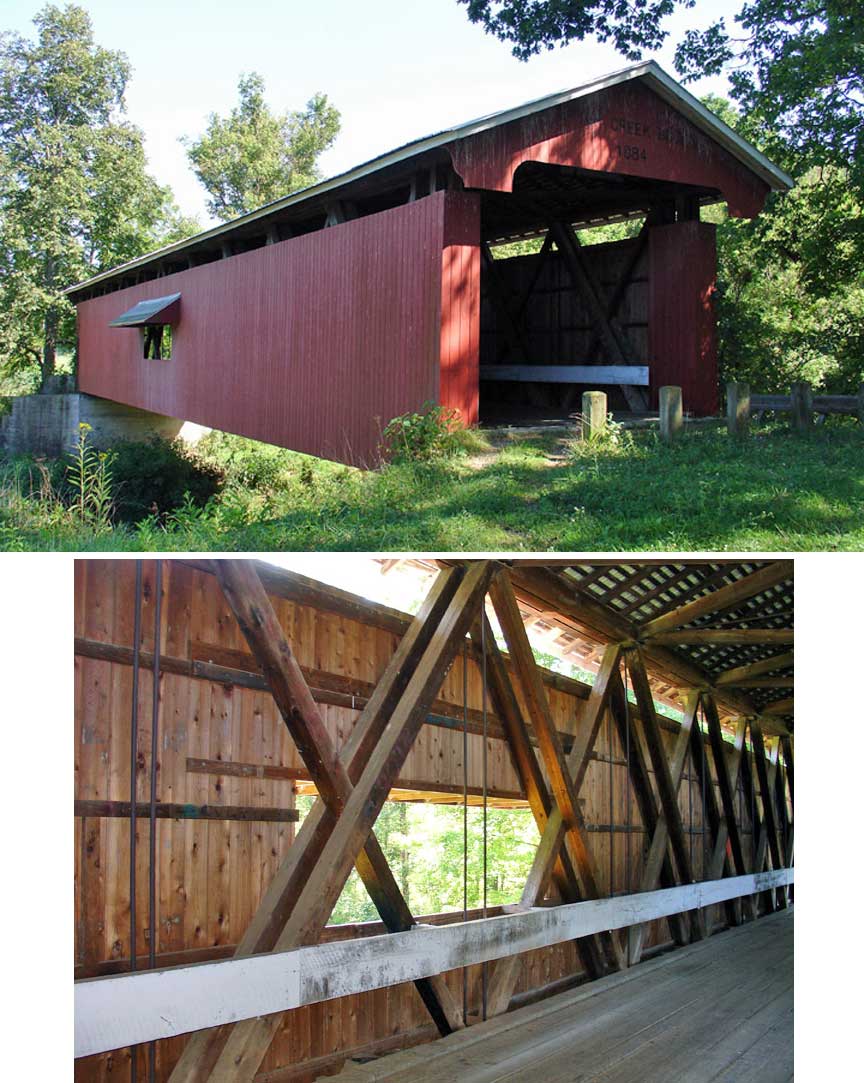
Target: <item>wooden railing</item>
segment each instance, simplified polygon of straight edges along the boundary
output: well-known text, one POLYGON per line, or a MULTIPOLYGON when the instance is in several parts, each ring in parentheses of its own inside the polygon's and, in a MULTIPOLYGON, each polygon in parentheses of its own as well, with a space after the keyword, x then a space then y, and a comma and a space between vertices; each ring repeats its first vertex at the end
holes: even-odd
POLYGON ((860 386, 857 394, 843 395, 814 395, 810 384, 804 381, 794 383, 789 394, 751 394, 749 385, 744 383, 727 383, 727 421, 730 433, 740 434, 746 431, 752 415, 767 412, 791 413, 794 428, 805 431, 818 419, 833 414, 857 417, 860 423, 864 423, 864 382, 860 386))

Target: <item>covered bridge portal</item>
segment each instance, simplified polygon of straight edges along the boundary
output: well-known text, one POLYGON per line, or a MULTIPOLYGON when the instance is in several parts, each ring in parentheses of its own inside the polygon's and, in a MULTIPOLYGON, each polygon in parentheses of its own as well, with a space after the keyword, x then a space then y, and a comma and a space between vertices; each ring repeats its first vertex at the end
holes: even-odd
POLYGON ((686 410, 705 415, 718 408, 713 294, 716 262, 714 226, 700 221, 700 206, 725 200, 732 215, 756 216, 770 190, 788 188, 789 179, 650 61, 592 83, 417 141, 342 175, 75 286, 68 292, 78 306, 80 388, 87 393, 330 458, 358 463, 374 461, 382 425, 430 400, 458 410, 466 423, 565 413, 583 387, 605 387, 615 405, 638 412, 656 406, 659 386, 681 384, 686 410), (600 246, 580 243, 580 228, 630 217, 645 220, 637 237, 600 246), (496 259, 497 245, 531 237, 544 238, 540 252, 496 259))

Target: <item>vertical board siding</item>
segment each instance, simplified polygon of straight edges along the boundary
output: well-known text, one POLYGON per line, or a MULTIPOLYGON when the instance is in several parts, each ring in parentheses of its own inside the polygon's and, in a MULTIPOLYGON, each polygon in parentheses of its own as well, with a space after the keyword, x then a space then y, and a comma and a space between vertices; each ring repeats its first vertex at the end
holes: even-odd
POLYGON ((651 228, 649 236, 650 284, 649 317, 649 358, 652 407, 657 408, 659 387, 666 385, 682 386, 684 410, 699 415, 714 415, 719 408, 716 330, 713 301, 716 284, 716 229, 712 224, 690 221, 651 228))
POLYGON ((761 211, 769 189, 766 183, 640 81, 630 81, 466 137, 449 146, 454 166, 467 187, 506 191, 518 190, 518 167, 526 162, 539 162, 719 189, 729 205, 730 213, 751 218, 761 211))
MULTIPOLYGON (((205 957, 234 948, 295 837, 295 824, 158 819, 156 956, 198 950, 205 957)), ((161 673, 157 798, 180 803, 295 807, 291 781, 186 772, 186 757, 235 760, 269 766, 301 767, 301 761, 269 694, 166 672, 161 673)), ((435 1037, 414 985, 399 986, 289 1011, 261 1068, 260 1080, 313 1078, 351 1050, 381 1050, 435 1037)), ((75 939, 76 975, 104 973, 104 964, 129 958, 129 823, 126 819, 76 820, 75 939)), ((75 659, 75 798, 128 800, 132 667, 79 655, 75 659)), ((603 722, 580 796, 589 830, 587 837, 603 893, 638 890, 648 843, 632 793, 628 803, 628 768, 617 733, 603 722)), ((378 627, 273 597, 274 608, 301 665, 360 681, 376 682, 398 644, 398 635, 378 627)), ((248 648, 214 577, 177 561, 163 561, 162 654, 183 659, 218 659, 220 651, 248 654, 248 648)), ((75 634, 129 648, 133 642, 135 561, 87 560, 75 563, 75 634)), ((450 785, 459 798, 463 782, 462 732, 424 724, 400 775, 450 785)), ((576 979, 584 972, 575 946, 569 943, 526 953, 516 993, 526 993, 560 979, 576 979)), ((152 672, 142 667, 139 686, 138 799, 149 797, 152 672)), ((137 819, 137 952, 146 966, 148 914, 148 819, 137 819)), ((687 765, 678 798, 686 831, 692 829, 694 877, 703 876, 701 799, 687 765)), ((83 1083, 129 1077, 129 1049, 76 1061, 75 1078, 83 1083)), ((505 742, 490 736, 487 747, 489 790, 518 791, 518 781, 505 742)), ((586 700, 557 688, 548 688, 550 708, 559 731, 578 733, 586 700)), ((155 562, 143 561, 141 648, 153 650, 155 562)), ((345 743, 359 712, 322 704, 323 720, 337 746, 345 743)), ((460 652, 443 681, 438 697, 459 709, 463 705, 463 656, 460 652)), ((159 1043, 157 1080, 166 1078, 187 1040, 183 1036, 159 1043)), ((482 785, 483 737, 469 733, 468 785, 482 785)), ((480 665, 468 658, 468 708, 483 709, 483 691, 480 665)), ((379 933, 379 922, 329 928, 330 939, 379 933)), ((645 946, 663 945, 671 939, 666 921, 653 922, 645 946)), ((480 967, 468 968, 472 1010, 480 1011, 480 967)), ((461 970, 446 978, 461 1002, 461 970)), ((663 741, 670 754, 676 735, 663 730, 663 741)), ((138 1057, 139 1079, 146 1079, 144 1051, 138 1057)))
POLYGON ((476 193, 453 193, 448 201, 442 256, 441 336, 440 357, 440 403, 459 412, 465 425, 475 425, 479 417, 480 291, 480 196, 476 193))
POLYGON ((120 402, 325 457, 362 464, 376 462, 381 428, 392 418, 438 396, 443 232, 447 207, 459 194, 440 192, 413 203, 88 300, 79 305, 80 390, 120 402), (181 311, 170 360, 145 360, 141 355, 138 329, 108 327, 109 322, 139 301, 170 292, 181 292, 181 311))

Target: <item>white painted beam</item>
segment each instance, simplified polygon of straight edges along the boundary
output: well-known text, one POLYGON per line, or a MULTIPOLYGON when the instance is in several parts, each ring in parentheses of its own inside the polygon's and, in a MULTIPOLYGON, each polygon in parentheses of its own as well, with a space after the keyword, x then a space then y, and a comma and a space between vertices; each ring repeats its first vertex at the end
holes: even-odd
POLYGON ((75 1058, 396 984, 610 930, 625 927, 794 883, 794 868, 703 882, 662 890, 544 908, 444 926, 420 925, 407 932, 323 944, 284 952, 80 981, 75 983, 75 1058))
POLYGON ((649 370, 648 366, 628 365, 572 365, 564 364, 542 365, 524 365, 494 364, 480 366, 480 380, 512 382, 545 382, 596 385, 616 385, 649 386, 649 370))

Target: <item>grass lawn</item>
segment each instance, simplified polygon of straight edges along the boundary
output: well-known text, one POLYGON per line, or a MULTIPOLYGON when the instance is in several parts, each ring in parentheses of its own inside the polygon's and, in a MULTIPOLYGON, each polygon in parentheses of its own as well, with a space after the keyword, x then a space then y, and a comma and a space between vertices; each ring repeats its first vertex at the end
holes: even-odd
POLYGON ((153 522, 100 532, 81 525, 66 509, 49 513, 35 497, 24 498, 0 477, 0 547, 24 549, 247 551, 290 550, 498 551, 864 550, 864 432, 850 419, 837 419, 802 436, 777 423, 756 429, 746 441, 734 441, 721 429, 693 428, 676 445, 665 447, 654 432, 625 433, 619 444, 598 449, 570 448, 555 433, 508 439, 486 453, 425 464, 392 466, 369 474, 269 448, 279 467, 262 486, 229 480, 222 494, 203 509, 183 508, 162 525, 153 522))

